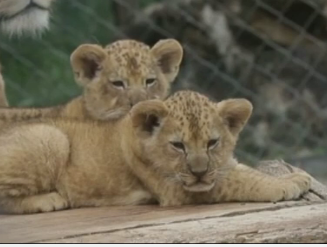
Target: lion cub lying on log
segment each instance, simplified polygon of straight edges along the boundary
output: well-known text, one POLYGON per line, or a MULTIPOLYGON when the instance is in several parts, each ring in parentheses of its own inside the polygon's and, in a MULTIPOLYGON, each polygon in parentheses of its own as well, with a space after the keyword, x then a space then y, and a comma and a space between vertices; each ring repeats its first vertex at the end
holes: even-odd
MULTIPOLYGON (((76 98, 64 105, 60 106, 45 108, 0 108, 0 123, 46 117, 66 117, 80 119, 87 119, 106 120, 119 118, 126 114, 131 108, 137 102, 149 99, 163 99, 167 97, 170 90, 170 86, 178 74, 183 55, 183 49, 179 42, 173 39, 166 39, 158 42, 151 48, 143 43, 132 40, 120 40, 113 43, 104 48, 97 45, 93 45, 85 44, 78 47, 71 55, 71 65, 75 74, 75 79, 83 88, 83 95, 76 98)), ((2 106, 6 106, 7 99, 4 97, 2 106)), ((0 85, 0 90, 4 90, 4 81, 0 85)))
POLYGON ((275 201, 296 199, 309 190, 311 181, 310 176, 300 173, 289 174, 284 177, 272 177, 237 162, 232 156, 240 132, 252 113, 252 104, 244 99, 229 99, 216 104, 196 92, 184 91, 175 94, 165 101, 155 100, 144 101, 136 104, 126 116, 116 121, 103 122, 60 119, 44 119, 26 123, 20 122, 2 129, 0 133, 0 208, 8 213, 35 213, 90 206, 127 205, 147 204, 157 202, 162 206, 169 206, 189 204, 200 204, 233 201, 275 201))

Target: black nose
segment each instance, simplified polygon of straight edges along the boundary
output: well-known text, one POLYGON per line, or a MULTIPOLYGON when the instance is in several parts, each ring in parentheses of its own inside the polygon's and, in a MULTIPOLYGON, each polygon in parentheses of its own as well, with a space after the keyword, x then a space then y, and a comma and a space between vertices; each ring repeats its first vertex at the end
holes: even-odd
POLYGON ((192 171, 191 169, 191 172, 195 177, 200 178, 204 176, 207 172, 207 170, 197 171, 192 171))

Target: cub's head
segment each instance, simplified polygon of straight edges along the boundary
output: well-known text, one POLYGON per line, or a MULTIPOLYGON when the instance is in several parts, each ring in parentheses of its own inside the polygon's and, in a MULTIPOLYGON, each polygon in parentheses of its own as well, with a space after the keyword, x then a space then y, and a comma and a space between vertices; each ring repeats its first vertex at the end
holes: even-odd
POLYGON ((0 29, 9 34, 10 35, 17 34, 19 35, 25 32, 33 34, 48 28, 49 23, 50 9, 51 5, 55 0, 0 0, 0 29))
POLYGON ((183 50, 180 44, 176 40, 170 39, 166 39, 158 42, 151 48, 143 43, 132 40, 121 40, 113 43, 104 48, 97 45, 82 45, 75 50, 71 57, 71 63, 75 76, 76 81, 84 87, 84 95, 86 107, 89 113, 95 118, 101 120, 116 119, 121 117, 127 113, 133 105, 141 101, 151 99, 164 99, 169 92, 170 86, 178 74, 179 68, 183 55, 183 50))
POLYGON ((222 101, 219 103, 210 102, 208 98, 197 93, 188 91, 182 91, 173 95, 164 102, 156 100, 142 102, 136 105, 131 111, 131 120, 133 124, 133 133, 134 139, 138 141, 135 145, 142 154, 159 174, 181 185, 186 190, 192 192, 202 192, 210 190, 215 184, 220 175, 227 171, 229 167, 228 162, 232 158, 234 149, 240 132, 249 118, 252 112, 252 105, 247 99, 231 99, 222 101))

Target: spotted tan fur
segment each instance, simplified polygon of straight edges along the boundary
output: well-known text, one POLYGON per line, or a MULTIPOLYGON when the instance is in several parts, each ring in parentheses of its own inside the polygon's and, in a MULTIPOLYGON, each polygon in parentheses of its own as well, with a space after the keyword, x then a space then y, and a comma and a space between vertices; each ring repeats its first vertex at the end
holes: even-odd
POLYGON ((87 44, 78 47, 71 56, 71 63, 77 83, 83 87, 83 95, 76 98, 64 105, 46 108, 4 108, 0 109, 0 121, 3 123, 45 117, 65 117, 79 119, 92 119, 103 120, 118 119, 127 113, 133 105, 140 101, 150 99, 163 99, 168 95, 171 84, 177 76, 183 55, 183 50, 180 44, 176 40, 170 39, 166 39, 158 42, 151 48, 143 43, 132 40, 120 40, 113 43, 104 48, 100 46, 87 44))
POLYGON ((310 188, 310 177, 302 173, 295 173, 280 177, 269 176, 237 162, 232 156, 238 136, 251 114, 253 105, 245 99, 231 99, 218 103, 211 102, 205 97, 193 92, 186 91, 175 94, 164 102, 157 100, 142 101, 135 105, 127 115, 118 121, 100 122, 62 119, 52 120, 37 120, 32 122, 15 124, 2 129, 0 133, 0 208, 9 213, 35 213, 90 206, 127 205, 145 204, 157 202, 162 206, 213 203, 228 201, 275 201, 296 199, 310 188))

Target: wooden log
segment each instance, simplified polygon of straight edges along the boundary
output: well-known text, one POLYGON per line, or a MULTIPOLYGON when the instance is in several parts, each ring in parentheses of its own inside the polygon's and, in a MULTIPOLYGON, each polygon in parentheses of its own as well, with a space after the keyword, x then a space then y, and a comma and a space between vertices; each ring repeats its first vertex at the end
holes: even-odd
POLYGON ((231 243, 238 242, 313 242, 327 242, 327 203, 297 201, 299 202, 265 203, 239 203, 193 206, 162 208, 158 206, 138 206, 77 209, 51 213, 30 215, 0 215, 0 243, 89 243, 93 242, 98 243, 154 243, 225 242, 231 243))

